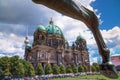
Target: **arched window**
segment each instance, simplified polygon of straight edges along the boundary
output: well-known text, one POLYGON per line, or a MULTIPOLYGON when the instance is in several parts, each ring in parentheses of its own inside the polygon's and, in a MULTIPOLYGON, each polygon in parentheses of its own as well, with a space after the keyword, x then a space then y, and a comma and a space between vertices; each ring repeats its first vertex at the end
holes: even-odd
POLYGON ((51 55, 50 58, 50 60, 55 60, 55 59, 54 55, 51 55))
POLYGON ((46 39, 44 38, 46 37, 42 36, 42 40, 46 39))
POLYGON ((41 56, 42 59, 46 58, 45 57, 45 53, 42 53, 41 56))
POLYGON ((39 40, 42 39, 42 35, 40 33, 39 38, 39 40))

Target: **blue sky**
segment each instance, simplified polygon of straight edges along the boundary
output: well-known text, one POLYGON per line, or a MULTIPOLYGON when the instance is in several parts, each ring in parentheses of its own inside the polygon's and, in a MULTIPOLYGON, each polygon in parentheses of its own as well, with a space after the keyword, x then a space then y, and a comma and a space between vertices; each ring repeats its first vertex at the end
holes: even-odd
POLYGON ((98 9, 98 13, 101 13, 101 18, 103 22, 104 23, 100 25, 100 29, 108 29, 106 30, 113 28, 115 26, 120 26, 120 0, 108 0, 110 1, 106 0, 96 0, 95 2, 91 4, 92 7, 98 9))
MULTIPOLYGON (((99 55, 98 54, 98 49, 94 38, 91 32, 86 26, 86 25, 81 22, 63 15, 55 11, 45 7, 44 6, 33 3, 31 0, 0 0, 0 57, 5 56, 9 56, 18 55, 23 58, 24 52, 24 42, 26 34, 26 29, 28 26, 28 32, 30 43, 31 44, 32 44, 33 38, 33 34, 39 24, 41 23, 44 25, 42 26, 47 26, 49 23, 50 17, 52 17, 55 24, 60 27, 63 32, 66 39, 70 42, 71 42, 75 41, 80 32, 82 36, 86 39, 88 48, 90 53, 90 58, 91 62, 96 62, 99 55)), ((100 30, 103 36, 104 40, 111 52, 111 55, 120 55, 120 17, 119 0, 79 0, 83 5, 96 13, 99 19, 100 23, 100 30)))

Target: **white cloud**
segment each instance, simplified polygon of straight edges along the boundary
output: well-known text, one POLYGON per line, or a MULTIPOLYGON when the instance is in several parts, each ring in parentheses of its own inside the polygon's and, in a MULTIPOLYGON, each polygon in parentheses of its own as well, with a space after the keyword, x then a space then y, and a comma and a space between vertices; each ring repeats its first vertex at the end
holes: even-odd
POLYGON ((4 35, 0 36, 1 37, 7 36, 5 38, 1 39, 0 40, 0 55, 3 56, 3 55, 6 56, 19 55, 21 57, 22 57, 24 53, 23 46, 24 45, 23 42, 24 38, 22 37, 20 37, 14 34, 10 34, 8 35, 4 35))
MULTIPOLYGON (((102 35, 106 44, 110 50, 110 54, 111 56, 120 55, 120 27, 116 26, 111 29, 109 30, 101 30, 102 35)), ((89 44, 88 42, 88 46, 90 46, 90 52, 89 50, 90 53, 91 61, 93 61, 94 57, 96 59, 97 56, 99 56, 98 53, 98 49, 96 45, 97 44, 92 43, 94 44, 89 44)), ((91 41, 94 41, 92 38, 91 41)), ((95 61, 97 60, 94 60, 95 61)))
MULTIPOLYGON (((71 41, 76 40, 76 38, 80 32, 82 36, 86 39, 87 43, 90 53, 91 61, 96 61, 96 56, 98 56, 98 49, 94 38, 91 32, 86 26, 85 24, 79 21, 68 17, 61 14, 57 13, 53 10, 47 8, 43 6, 39 5, 29 2, 32 5, 30 6, 29 4, 29 6, 34 13, 32 18, 30 17, 27 19, 25 19, 25 21, 30 20, 29 22, 32 22, 34 20, 34 22, 40 22, 39 20, 43 19, 43 22, 45 18, 45 21, 44 23, 48 23, 46 21, 49 21, 46 19, 50 19, 48 18, 53 17, 54 24, 58 25, 63 31, 64 34, 66 39, 70 42, 71 41), (34 17, 36 17, 33 20, 31 19, 34 17), (37 18, 41 18, 42 19, 37 19, 37 18)), ((5 29, 4 32, 0 32, 0 51, 1 49, 0 56, 2 56, 11 54, 13 55, 17 54, 23 57, 24 53, 24 39, 23 34, 25 30, 25 26, 20 24, 19 25, 9 24, 5 23, 7 24, 0 24, 0 29, 5 29), (11 28, 12 29, 8 29, 6 32, 7 27, 11 28), (9 53, 7 54, 1 54, 2 52, 5 53, 9 53), (11 33, 8 33, 8 30, 11 32, 11 33), (17 35, 19 34, 23 35, 21 36, 17 35), (3 26, 8 26, 4 28, 3 26)), ((101 30, 102 36, 103 34, 104 39, 111 51, 112 52, 116 52, 115 51, 116 48, 120 48, 120 28, 116 26, 113 29, 109 30, 101 30)), ((96 0, 79 0, 82 4, 91 10, 93 10, 93 9, 90 5, 91 3, 95 1, 96 0)), ((98 11, 96 8, 95 12, 99 14, 96 16, 100 19, 101 13, 98 13, 98 11)), ((30 34, 30 41, 31 43, 33 38, 30 34)), ((29 27, 33 30, 35 29, 35 26, 31 26, 33 27, 29 27)), ((29 33, 33 34, 33 32, 31 30, 29 33)), ((29 17, 30 15, 31 17, 31 13, 29 13, 29 17)), ((101 23, 103 22, 101 19, 101 23)), ((20 4, 22 2, 21 0, 20 4)), ((27 6, 26 9, 28 9, 27 6)), ((20 20, 22 18, 21 16, 20 20)), ((45 25, 47 24, 43 24, 45 25)), ((114 54, 116 53, 113 53, 114 54)))
POLYGON ((110 45, 110 49, 111 48, 119 47, 120 45, 120 27, 116 26, 111 29, 109 30, 101 30, 101 32, 104 38, 105 42, 109 45, 110 45))

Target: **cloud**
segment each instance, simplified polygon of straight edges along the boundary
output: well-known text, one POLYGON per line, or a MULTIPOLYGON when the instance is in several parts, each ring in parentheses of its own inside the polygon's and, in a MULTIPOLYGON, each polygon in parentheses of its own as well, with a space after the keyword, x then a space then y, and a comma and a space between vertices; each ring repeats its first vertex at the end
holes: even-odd
MULTIPOLYGON (((0 39, 0 53, 2 56, 5 55, 9 56, 16 55, 16 54, 21 56, 21 54, 23 54, 23 49, 22 51, 23 47, 23 44, 20 44, 24 42, 22 41, 23 39, 24 38, 17 36, 14 34, 10 34, 8 35, 1 35, 0 37, 3 39, 0 39)), ((22 55, 22 56, 23 56, 24 55, 22 55)))
MULTIPOLYGON (((22 58, 24 54, 24 41, 26 33, 26 29, 27 25, 29 28, 28 28, 30 43, 32 43, 33 37, 32 37, 35 30, 40 23, 42 23, 45 27, 49 22, 50 17, 53 17, 54 24, 59 26, 62 30, 66 39, 70 42, 71 42, 75 41, 77 36, 80 34, 86 39, 88 48, 90 53, 90 57, 91 61, 96 61, 96 57, 100 54, 98 54, 98 49, 94 38, 91 32, 86 26, 85 24, 79 21, 68 17, 54 11, 44 6, 35 4, 30 0, 0 0, 0 39, 0 56, 10 55, 8 56, 16 55, 16 54, 21 56, 22 58)), ((105 41, 110 49, 113 53, 111 54, 116 54, 115 49, 118 48, 119 50, 120 46, 120 28, 117 26, 110 30, 101 30, 101 32, 103 36, 105 41)), ((95 1, 96 0, 79 0, 82 4, 91 10, 94 11, 93 7, 90 6, 91 3, 95 1)), ((96 11, 95 11, 100 21, 101 12, 99 14, 97 8, 96 11)), ((101 23, 103 22, 101 19, 101 23)))
MULTIPOLYGON (((110 54, 111 56, 120 55, 120 33, 119 35, 120 31, 120 27, 116 26, 111 29, 109 30, 101 30, 102 35, 106 44, 110 50, 110 54)), ((95 62, 93 60, 94 57, 95 59, 98 58, 100 56, 98 52, 98 50, 97 45, 93 43, 94 44, 89 44, 88 42, 88 47, 90 48, 89 53, 90 51, 90 55, 91 59, 90 57, 91 61, 95 62)), ((92 39, 91 39, 92 41, 94 40, 92 39)))
POLYGON ((120 46, 119 42, 120 44, 120 33, 119 35, 120 31, 120 28, 117 26, 114 27, 110 30, 101 30, 102 36, 103 34, 104 39, 108 46, 111 46, 108 48, 112 48, 119 47, 120 46))
MULTIPOLYGON (((12 34, 6 34, 8 35, 1 33, 0 34, 0 57, 3 56, 7 56, 20 55, 18 56, 23 57, 24 53, 24 42, 25 38, 24 37, 20 37, 15 34, 11 33, 12 34)), ((30 42, 32 40, 32 36, 28 38, 30 39, 30 42)))

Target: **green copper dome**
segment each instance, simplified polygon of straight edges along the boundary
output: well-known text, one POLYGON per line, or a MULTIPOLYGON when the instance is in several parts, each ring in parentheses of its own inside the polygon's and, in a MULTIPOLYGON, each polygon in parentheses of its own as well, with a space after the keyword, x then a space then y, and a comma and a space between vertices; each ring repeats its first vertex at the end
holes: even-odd
POLYGON ((37 30, 41 31, 44 30, 45 31, 46 30, 44 26, 43 25, 39 25, 37 28, 37 30))
POLYGON ((76 40, 78 41, 79 40, 84 40, 83 36, 82 35, 78 35, 80 36, 77 36, 76 40))
POLYGON ((63 36, 63 34, 61 30, 58 26, 54 25, 52 21, 50 24, 46 26, 46 30, 47 34, 52 34, 56 35, 57 34, 61 36, 63 36))

